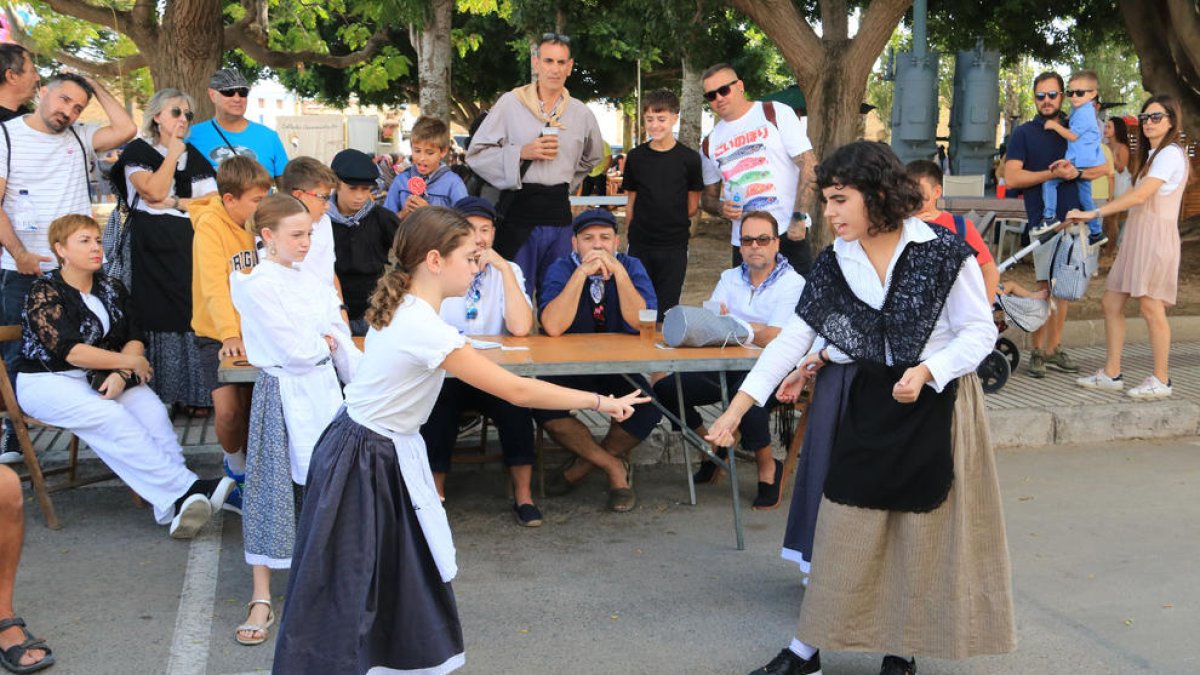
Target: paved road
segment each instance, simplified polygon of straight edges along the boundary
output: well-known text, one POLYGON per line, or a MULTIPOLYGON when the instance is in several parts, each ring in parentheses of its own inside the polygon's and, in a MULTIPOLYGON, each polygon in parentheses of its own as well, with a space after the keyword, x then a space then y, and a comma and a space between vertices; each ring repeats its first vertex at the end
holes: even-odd
MULTIPOLYGON (((747 512, 747 550, 734 551, 726 486, 701 488, 699 507, 688 507, 680 465, 642 469, 635 478, 642 504, 630 515, 603 513, 603 486, 597 478, 570 496, 544 502, 548 523, 538 530, 521 530, 512 523, 498 470, 456 473, 449 486, 450 508, 462 571, 455 584, 468 645, 466 673, 578 673, 743 674, 768 659, 789 640, 802 590, 795 567, 777 558, 786 512, 747 512)), ((922 659, 921 674, 1178 674, 1200 672, 1200 658, 1192 645, 1200 631, 1200 440, 1187 439, 1001 452, 1000 459, 1016 593, 1020 648, 1013 654, 955 663, 922 659)), ((18 580, 17 607, 38 634, 47 637, 58 656, 55 675, 248 673, 268 671, 274 642, 258 648, 242 648, 233 642, 233 627, 243 619, 250 586, 249 570, 241 561, 240 522, 232 516, 191 543, 171 541, 146 511, 135 508, 125 487, 88 488, 56 496, 66 529, 48 532, 30 505, 26 546, 18 580)), ((875 675, 877 655, 825 653, 825 673, 875 675)), ((215 471, 217 458, 209 452, 193 461, 215 471)), ((282 575, 273 586, 277 596, 286 587, 282 575)))

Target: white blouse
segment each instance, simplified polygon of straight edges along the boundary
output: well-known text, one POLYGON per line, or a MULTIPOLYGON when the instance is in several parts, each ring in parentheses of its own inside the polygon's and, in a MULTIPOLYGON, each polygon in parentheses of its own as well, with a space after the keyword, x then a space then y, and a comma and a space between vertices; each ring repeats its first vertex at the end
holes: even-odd
MULTIPOLYGON (((979 265, 972 255, 965 260, 920 357, 921 362, 929 368, 933 378, 928 385, 940 392, 949 382, 976 369, 985 356, 993 350, 997 334, 979 265)), ((882 308, 896 262, 908 242, 926 242, 936 236, 926 223, 910 216, 904 223, 900 241, 888 265, 885 284, 881 282, 859 241, 834 240, 833 248, 843 274, 852 292, 865 303, 876 309, 882 308)), ((798 316, 794 316, 775 339, 764 350, 740 388, 761 405, 766 402, 782 379, 796 366, 818 339, 816 331, 798 316)), ((831 346, 828 350, 831 360, 846 364, 852 360, 831 346)))
MULTIPOLYGON (((124 172, 126 183, 126 193, 129 197, 129 205, 137 210, 156 215, 171 215, 187 219, 188 215, 184 210, 171 208, 161 209, 152 208, 147 205, 145 200, 139 197, 134 207, 134 197, 138 193, 131 179, 134 174, 141 172, 152 172, 148 167, 130 165, 125 167, 124 172)), ((211 176, 192 181, 192 197, 200 197, 217 191, 218 187, 215 178, 211 176)), ((187 165, 188 154, 184 152, 177 161, 177 171, 183 171, 187 165)), ((165 157, 167 153, 167 148, 160 144, 154 144, 154 148, 165 157)), ((176 196, 176 187, 173 180, 167 197, 176 196)))

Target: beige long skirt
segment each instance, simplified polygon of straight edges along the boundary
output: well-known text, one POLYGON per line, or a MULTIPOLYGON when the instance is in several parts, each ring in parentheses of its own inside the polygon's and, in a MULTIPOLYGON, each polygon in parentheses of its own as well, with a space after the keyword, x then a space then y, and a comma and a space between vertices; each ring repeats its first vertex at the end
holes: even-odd
POLYGON ((893 512, 853 507, 822 499, 818 516, 810 581, 802 603, 797 635, 802 641, 825 650, 864 651, 954 659, 1013 651, 1016 644, 1010 565, 997 473, 979 378, 970 374, 959 379, 953 422, 954 483, 943 505, 928 513, 893 512))

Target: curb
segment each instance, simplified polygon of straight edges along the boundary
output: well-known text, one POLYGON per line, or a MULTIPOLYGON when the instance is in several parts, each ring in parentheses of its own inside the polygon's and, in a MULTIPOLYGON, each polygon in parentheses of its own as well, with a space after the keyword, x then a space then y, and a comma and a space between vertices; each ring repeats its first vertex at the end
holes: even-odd
POLYGON ((1197 435, 1200 431, 1200 405, 1192 401, 1176 400, 1111 404, 1067 406, 1040 409, 1015 409, 991 410, 988 415, 993 447, 1011 449, 1063 444, 1098 443, 1121 440, 1146 439, 1163 439, 1197 435))
MULTIPOLYGON (((1069 320, 1065 322, 1061 343, 1065 347, 1103 346, 1105 342, 1104 319, 1090 319, 1088 320, 1069 320)), ((1200 341, 1200 316, 1169 316, 1168 320, 1170 327, 1172 342, 1193 342, 1200 341)), ((1126 343, 1147 343, 1149 339, 1145 322, 1139 317, 1127 317, 1126 326, 1126 343)), ((1023 350, 1031 349, 1029 334, 1015 327, 1011 327, 1002 334, 1023 350)))

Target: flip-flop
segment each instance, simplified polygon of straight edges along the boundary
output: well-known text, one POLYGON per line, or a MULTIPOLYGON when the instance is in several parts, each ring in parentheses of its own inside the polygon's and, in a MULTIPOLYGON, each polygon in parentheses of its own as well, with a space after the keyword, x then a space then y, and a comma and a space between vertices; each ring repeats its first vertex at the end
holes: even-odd
POLYGON ((255 646, 264 643, 269 638, 268 630, 273 624, 275 620, 275 616, 270 599, 254 599, 247 603, 250 609, 259 604, 266 605, 269 610, 268 618, 265 623, 257 624, 246 622, 237 627, 235 631, 235 638, 239 644, 250 646, 255 646), (241 633, 246 631, 255 632, 262 632, 262 638, 242 638, 241 633))

